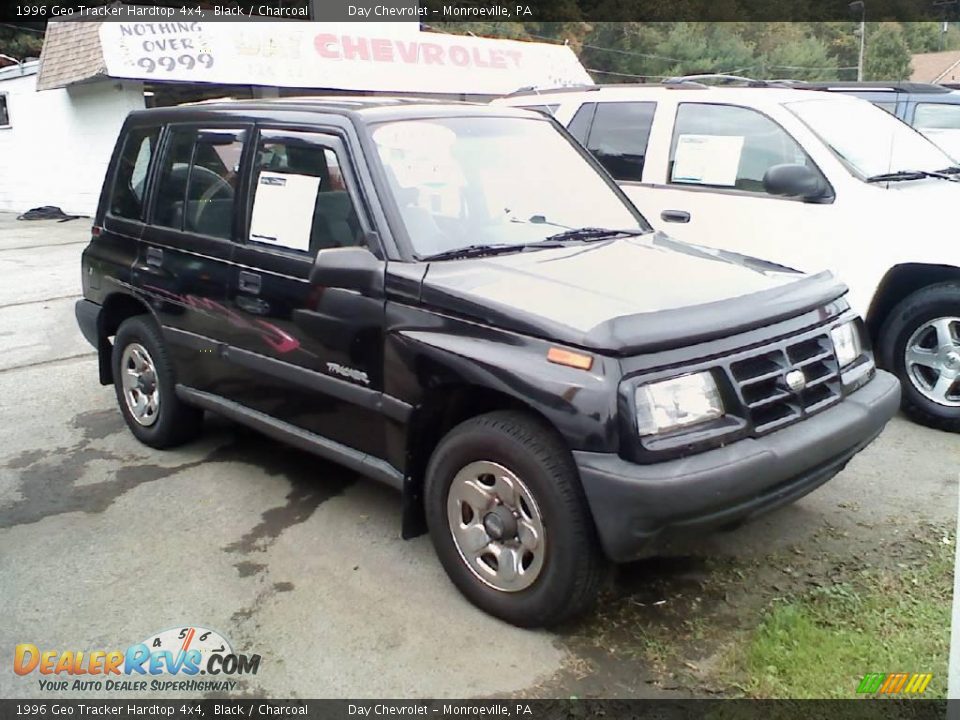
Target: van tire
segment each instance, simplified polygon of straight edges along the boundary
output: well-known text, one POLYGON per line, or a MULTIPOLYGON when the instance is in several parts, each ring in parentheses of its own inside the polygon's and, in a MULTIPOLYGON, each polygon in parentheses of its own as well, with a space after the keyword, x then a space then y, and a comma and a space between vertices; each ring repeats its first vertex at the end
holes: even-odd
POLYGON ((913 293, 897 304, 885 319, 878 335, 878 354, 881 366, 893 372, 901 382, 901 408, 905 414, 918 423, 934 428, 951 432, 960 432, 960 408, 936 403, 922 393, 908 371, 906 360, 907 345, 917 332, 927 324, 938 318, 960 317, 960 284, 949 282, 929 286, 913 293))
POLYGON ((472 418, 453 428, 440 442, 431 457, 426 472, 424 499, 428 527, 435 550, 448 575, 464 596, 482 610, 516 626, 525 627, 553 626, 583 613, 593 605, 606 567, 587 502, 571 454, 554 430, 530 415, 514 411, 497 411, 472 418), (500 589, 485 583, 458 548, 451 525, 451 507, 458 507, 452 486, 455 480, 460 486, 468 468, 490 461, 512 472, 532 499, 534 509, 542 521, 542 556, 536 577, 529 586, 515 591, 500 589))
POLYGON ((156 323, 146 314, 125 319, 120 325, 116 333, 112 351, 111 366, 118 405, 129 429, 139 441, 153 448, 164 449, 176 447, 196 438, 202 432, 203 413, 201 409, 187 405, 178 398, 175 389, 176 384, 174 368, 156 323), (158 396, 157 411, 154 417, 138 421, 127 397, 128 390, 124 383, 124 374, 128 369, 121 366, 129 348, 126 364, 135 365, 138 358, 142 360, 145 352, 148 365, 152 365, 154 372, 146 374, 155 376, 155 385, 158 396))

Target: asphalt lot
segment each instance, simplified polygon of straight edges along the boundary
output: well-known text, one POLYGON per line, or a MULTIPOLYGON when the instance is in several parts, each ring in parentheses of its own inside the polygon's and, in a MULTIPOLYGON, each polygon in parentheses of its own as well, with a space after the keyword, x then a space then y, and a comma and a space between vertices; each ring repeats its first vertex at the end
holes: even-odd
MULTIPOLYGON (((208 418, 205 438, 175 452, 158 452, 137 443, 123 425, 111 388, 98 385, 94 355, 75 326, 72 304, 80 292, 79 263, 90 220, 22 222, 0 214, 0 380, 2 443, 0 447, 0 657, 11 658, 18 642, 59 649, 119 649, 166 628, 194 624, 218 630, 239 650, 263 655, 260 673, 243 681, 236 692, 277 697, 452 697, 499 695, 541 688, 563 696, 582 691, 582 677, 570 672, 578 653, 564 634, 517 630, 484 615, 461 599, 440 568, 427 538, 399 541, 399 501, 391 490, 216 418, 208 418)), ((857 536, 867 546, 872 537, 888 539, 915 519, 954 526, 960 437, 928 430, 896 417, 881 437, 838 477, 802 501, 732 533, 691 540, 683 555, 762 557, 778 549, 802 546, 826 526, 857 536)), ((0 697, 37 697, 37 675, 17 677, 8 659, 0 668, 0 697)), ((622 697, 656 694, 647 678, 619 676, 615 682, 593 686, 622 697)), ((635 568, 631 587, 643 583, 635 568)), ((591 672, 606 673, 602 662, 591 672)))

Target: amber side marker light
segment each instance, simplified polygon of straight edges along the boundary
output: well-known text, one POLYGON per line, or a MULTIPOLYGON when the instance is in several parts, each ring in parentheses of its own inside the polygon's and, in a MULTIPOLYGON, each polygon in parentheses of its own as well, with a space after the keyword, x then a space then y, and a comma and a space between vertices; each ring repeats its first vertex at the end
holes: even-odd
POLYGON ((553 347, 548 350, 547 357, 548 361, 558 364, 579 369, 587 370, 591 369, 593 362, 592 356, 570 351, 560 348, 553 347))

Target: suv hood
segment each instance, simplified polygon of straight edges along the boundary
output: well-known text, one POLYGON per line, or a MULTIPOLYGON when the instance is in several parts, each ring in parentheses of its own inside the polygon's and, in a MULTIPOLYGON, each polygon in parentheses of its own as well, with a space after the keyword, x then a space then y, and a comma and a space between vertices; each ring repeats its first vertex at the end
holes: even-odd
POLYGON ((661 233, 480 258, 430 263, 420 289, 420 302, 431 309, 512 331, 611 354, 621 355, 679 347, 767 325, 823 305, 847 292, 828 272, 810 277, 792 269, 750 257, 676 241, 661 233))

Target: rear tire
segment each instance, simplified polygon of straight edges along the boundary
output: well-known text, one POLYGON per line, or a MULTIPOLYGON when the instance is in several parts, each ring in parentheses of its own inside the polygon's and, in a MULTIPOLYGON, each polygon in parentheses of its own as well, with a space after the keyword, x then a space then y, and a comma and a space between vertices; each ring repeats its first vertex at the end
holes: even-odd
POLYGON ((879 333, 878 352, 882 366, 891 371, 900 379, 902 388, 902 410, 915 421, 927 426, 952 432, 960 432, 960 284, 944 283, 923 288, 901 301, 886 318, 879 333))
POLYGON ((468 600, 490 614, 521 627, 553 626, 587 611, 595 601, 605 565, 575 465, 567 448, 552 429, 524 413, 498 411, 467 420, 450 431, 440 442, 428 463, 424 497, 428 527, 436 552, 450 578, 468 600))
POLYGON ((202 430, 203 411, 185 404, 176 395, 174 369, 157 326, 149 316, 143 315, 129 318, 121 323, 116 333, 112 354, 112 371, 118 404, 128 427, 135 437, 146 445, 159 449, 172 448, 196 438, 202 430))

